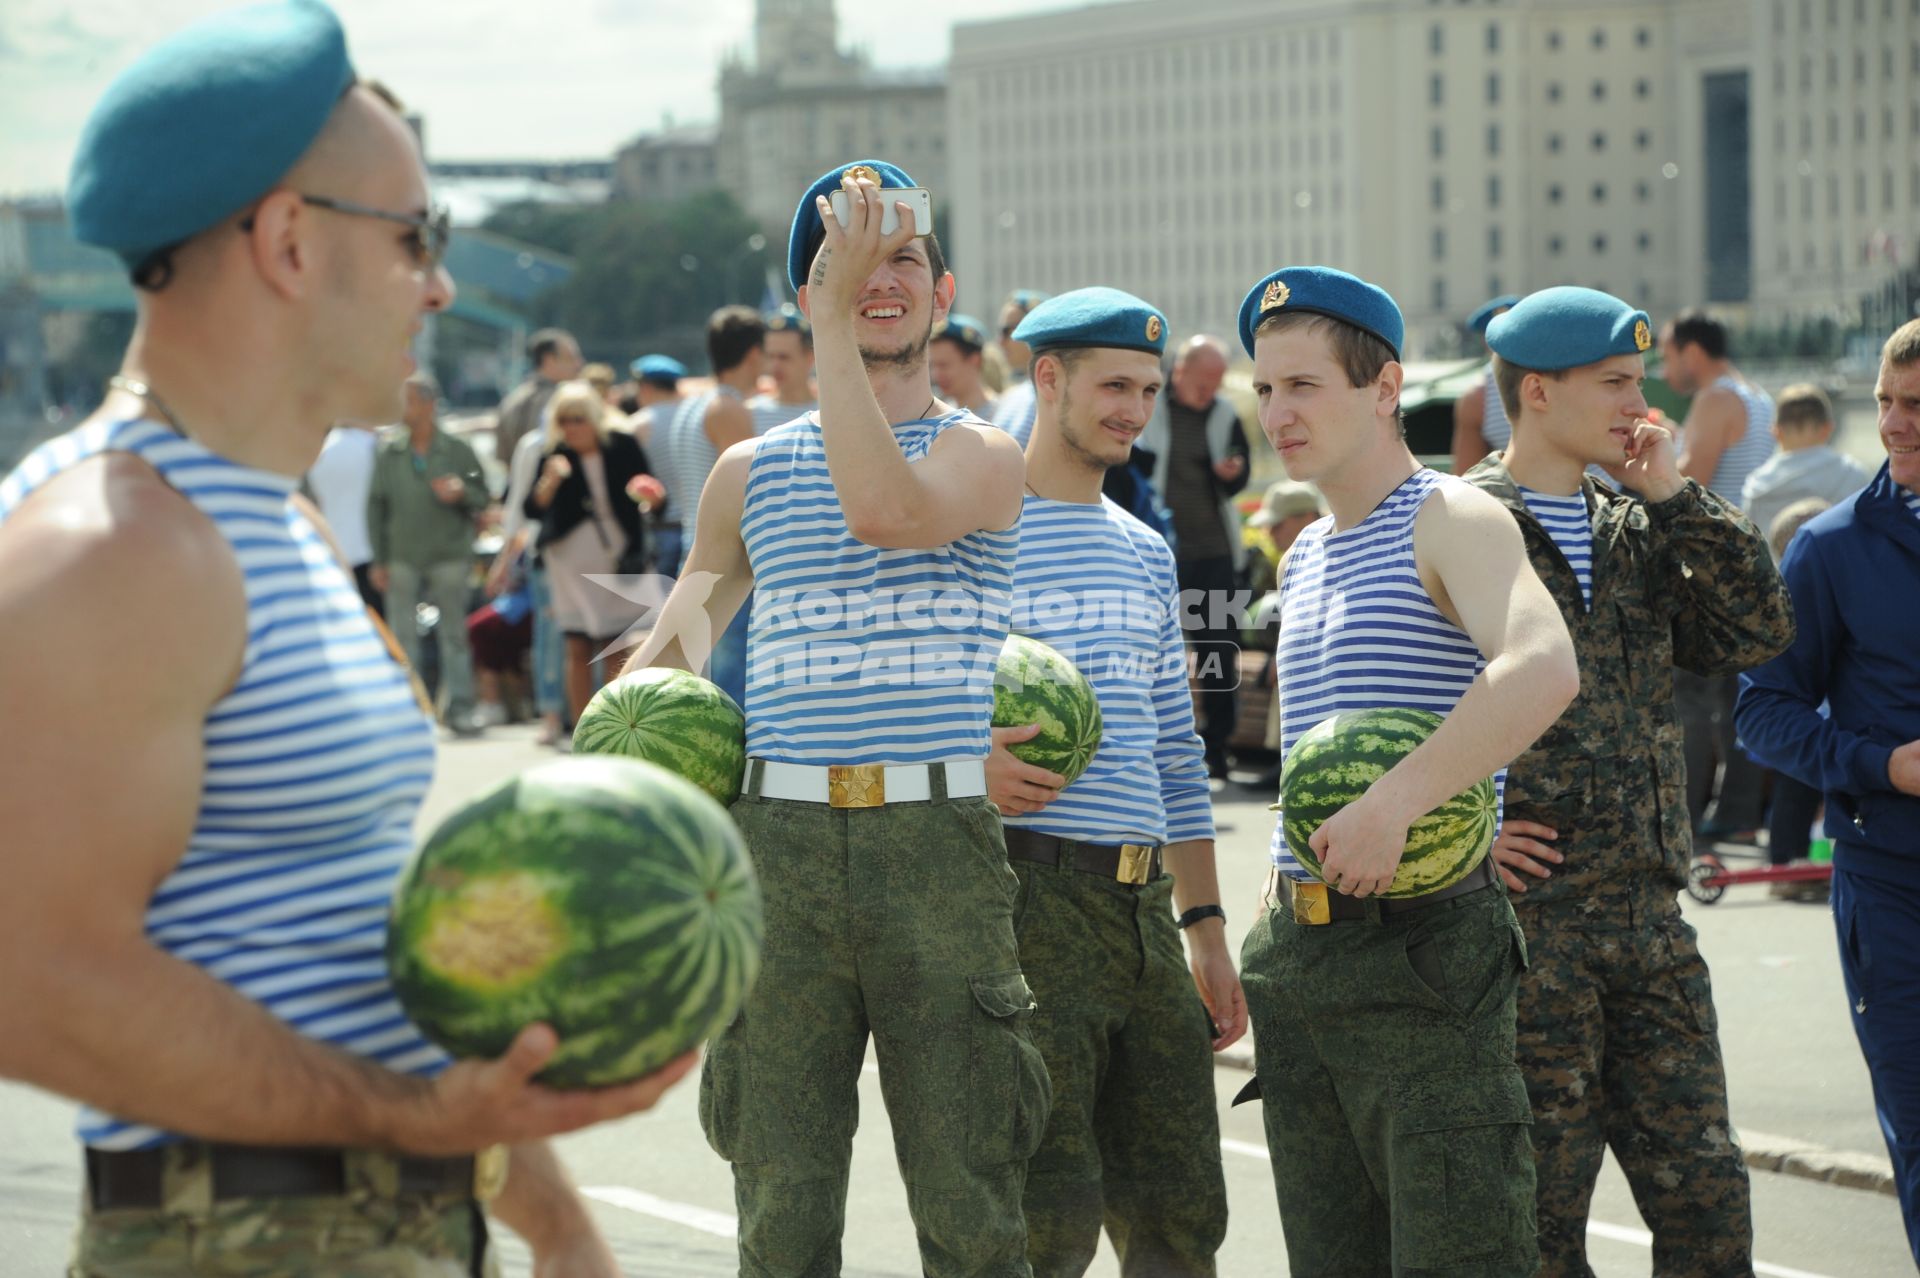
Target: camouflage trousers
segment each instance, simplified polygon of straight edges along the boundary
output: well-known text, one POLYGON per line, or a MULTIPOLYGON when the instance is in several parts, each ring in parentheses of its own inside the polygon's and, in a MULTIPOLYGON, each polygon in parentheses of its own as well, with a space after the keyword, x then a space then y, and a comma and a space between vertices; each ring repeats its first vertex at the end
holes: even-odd
POLYGON ((1103 1222, 1128 1278, 1211 1278, 1228 1223, 1208 1017, 1190 976, 1171 908, 1172 877, 1138 888, 1067 867, 1015 862, 1021 886, 1016 925, 1022 966, 1040 1004, 1032 1027, 1052 1081, 1053 1107, 1040 1148, 1030 1162, 1024 1200, 1029 1258, 1036 1278, 1079 1278, 1094 1259, 1103 1222))
POLYGON ((825 1278, 839 1273, 852 1138, 859 1118, 857 1086, 870 1034, 925 1271, 932 1278, 1027 1278, 1026 1235, 1020 1206, 1027 1160, 1038 1145, 1049 1107, 1049 1079, 1028 1031, 1034 1003, 1021 969, 1012 926, 1017 880, 1009 867, 998 814, 982 797, 857 809, 758 798, 748 790, 731 809, 754 857, 767 907, 763 970, 741 1014, 711 1045, 701 1081, 700 1112, 709 1143, 733 1167, 739 1223, 740 1273, 747 1278, 825 1278))
POLYGON ((499 1271, 480 1206, 468 1197, 398 1193, 394 1160, 372 1151, 347 1154, 347 1192, 339 1196, 270 1197, 215 1200, 205 1145, 187 1143, 170 1148, 162 1175, 162 1205, 152 1209, 86 1210, 67 1278, 176 1278, 187 1274, 215 1278, 496 1278, 499 1271))
POLYGON ((1318 1278, 1361 1278, 1443 1272, 1453 1278, 1520 1278, 1535 1273, 1534 1166, 1528 1141, 1529 1099, 1514 1060, 1515 985, 1526 959, 1524 942, 1502 889, 1494 886, 1397 915, 1311 926, 1296 923, 1283 904, 1255 922, 1242 948, 1242 975, 1256 1047, 1257 1080, 1291 1273, 1318 1278))
POLYGON ((1606 1149, 1612 1147, 1653 1237, 1654 1273, 1708 1276, 1751 1274, 1752 1223, 1748 1172, 1729 1117, 1727 1088, 1707 968, 1669 886, 1650 884, 1608 900, 1519 908, 1532 959, 1519 991, 1518 1057, 1533 1101, 1542 1275, 1592 1275, 1584 1253, 1590 1202, 1606 1149))

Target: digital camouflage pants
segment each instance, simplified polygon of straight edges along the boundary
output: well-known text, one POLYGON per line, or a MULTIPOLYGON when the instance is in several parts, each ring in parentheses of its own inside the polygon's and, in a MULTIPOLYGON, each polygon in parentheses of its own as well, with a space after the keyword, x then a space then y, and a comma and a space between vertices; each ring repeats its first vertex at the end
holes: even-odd
POLYGON ((1535 1272, 1534 1169, 1528 1138, 1529 1100, 1514 1058, 1516 981, 1526 961, 1525 945, 1502 888, 1490 887, 1401 914, 1313 926, 1297 924, 1283 904, 1255 922, 1242 949, 1242 977, 1255 1039, 1257 1078, 1291 1273, 1316 1278, 1349 1278, 1444 1273, 1453 1278, 1526 1278, 1535 1272))
POLYGON ((469 1198, 399 1193, 393 1159, 374 1153, 349 1153, 347 1192, 342 1196, 215 1200, 204 1145, 184 1144, 171 1149, 162 1176, 162 1206, 85 1213, 68 1278, 176 1278, 183 1274, 222 1278, 493 1278, 498 1272, 480 1206, 469 1198))
POLYGON ((1592 1275, 1584 1250, 1591 1198, 1607 1147, 1612 1147, 1653 1237, 1653 1272, 1711 1277, 1752 1274, 1749 1176, 1729 1118, 1727 1089, 1707 968, 1670 887, 1649 886, 1596 899, 1519 909, 1532 958, 1519 990, 1518 1057, 1532 1097, 1542 1269, 1545 1278, 1592 1275))
POLYGON ((1071 868, 1019 862, 1013 866, 1021 881, 1017 928, 1022 967, 1039 1003, 1032 1027, 1052 1081, 1053 1107, 1041 1147, 1029 1163, 1025 1200, 1029 1256, 1036 1278, 1079 1278, 1094 1259, 1103 1221, 1127 1278, 1209 1278, 1228 1223, 1208 1017, 1190 976, 1171 908, 1171 876, 1139 888, 1071 868))
POLYGON ((931 1278, 1027 1278, 1026 1235, 1020 1205, 1027 1164, 1047 1120, 1050 1084, 1029 1033, 1034 1000, 1020 969, 1012 924, 1017 881, 1008 864, 998 813, 981 798, 851 809, 754 797, 750 787, 731 810, 751 850, 767 904, 763 970, 740 1016, 711 1045, 701 1081, 700 1114, 710 1145, 733 1166, 739 1222, 740 1273, 747 1278, 825 1278, 838 1274, 859 1077, 870 1034, 925 1272, 931 1278))

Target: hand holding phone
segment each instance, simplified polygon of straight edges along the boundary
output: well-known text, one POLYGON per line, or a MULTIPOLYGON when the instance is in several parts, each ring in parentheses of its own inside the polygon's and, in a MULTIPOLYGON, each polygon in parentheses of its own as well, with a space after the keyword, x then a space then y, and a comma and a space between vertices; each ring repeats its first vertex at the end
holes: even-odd
MULTIPOLYGON (((924 237, 932 232, 930 192, 922 188, 883 188, 878 192, 882 202, 881 236, 892 235, 900 225, 897 203, 905 202, 913 216, 914 233, 916 237, 924 237)), ((843 188, 830 192, 830 202, 833 214, 843 229, 848 225, 850 216, 848 192, 843 188)))

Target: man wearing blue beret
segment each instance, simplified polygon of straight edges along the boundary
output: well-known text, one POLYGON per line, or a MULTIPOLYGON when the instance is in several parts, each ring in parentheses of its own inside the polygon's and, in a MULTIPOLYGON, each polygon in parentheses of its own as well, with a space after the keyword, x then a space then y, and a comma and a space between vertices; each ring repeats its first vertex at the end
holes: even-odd
POLYGON ((335 15, 309 0, 225 12, 149 50, 113 82, 90 116, 73 165, 68 214, 79 238, 119 253, 139 284, 137 328, 107 402, 88 422, 31 454, 0 486, 0 669, 34 674, 6 681, 7 728, 34 743, 0 771, 7 837, 0 845, 0 1073, 80 1100, 86 1181, 73 1272, 101 1276, 219 1271, 326 1275, 494 1273, 482 1202, 507 1182, 492 1209, 530 1241, 541 1269, 611 1278, 616 1264, 543 1138, 648 1106, 694 1062, 691 1054, 652 1078, 603 1092, 557 1093, 532 1082, 557 1046, 550 1027, 528 1026, 499 1060, 451 1063, 406 1020, 385 973, 385 917, 433 768, 434 727, 295 489, 336 420, 394 420, 421 321, 450 304, 445 219, 432 212, 416 139, 389 96, 356 80, 335 15), (130 619, 142 659, 127 660, 130 619))
POLYGON ((1589 1275, 1585 1244, 1591 1195, 1609 1146, 1626 1174, 1652 1235, 1657 1273, 1750 1274, 1752 1233, 1747 1172, 1731 1122, 1707 968, 1678 906, 1693 851, 1682 790, 1685 771, 1672 691, 1675 667, 1705 675, 1753 667, 1783 649, 1794 636, 1790 604, 1760 532, 1733 506, 1681 474, 1672 434, 1649 420, 1641 387, 1652 334, 1648 315, 1599 290, 1560 286, 1527 296, 1488 328, 1498 389, 1514 425, 1511 443, 1465 476, 1508 508, 1573 637, 1581 674, 1580 697, 1507 772, 1504 823, 1494 850, 1531 946, 1518 996, 1518 1057, 1531 1093, 1543 1275, 1589 1275), (1584 471, 1596 465, 1618 472, 1645 501, 1630 499, 1584 471))
MULTIPOLYGON (((1511 427, 1494 383, 1492 368, 1489 364, 1481 381, 1458 397, 1453 406, 1454 425, 1452 474, 1461 475, 1490 453, 1503 450, 1511 436, 1511 427)), ((1473 312, 1467 322, 1467 331, 1483 343, 1488 325, 1520 300, 1517 295, 1505 294, 1488 300, 1473 312)))
POLYGON ((1039 412, 1029 445, 1013 626, 1068 656, 1092 684, 1101 710, 1103 737, 1086 769, 1074 781, 1019 760, 1005 747, 1034 738, 1037 725, 995 727, 988 795, 1003 813, 1007 848, 1020 878, 1020 957, 1039 1004, 1033 1027, 1053 1084, 1053 1109, 1041 1147, 1029 1164, 1025 1200, 1029 1261, 1040 1278, 1078 1278, 1094 1259, 1103 1221, 1125 1274, 1209 1276, 1228 1221, 1210 1054, 1242 1037, 1247 1015, 1227 945, 1214 859, 1214 830, 1204 757, 1188 689, 1177 568, 1165 540, 1102 493, 1109 468, 1125 463, 1163 385, 1159 361, 1168 336, 1164 315, 1139 298, 1110 288, 1087 288, 1045 300, 1022 321, 1015 336, 1031 348, 1039 412), (1182 951, 1181 930, 1190 941, 1191 975, 1182 951))
POLYGON ((993 420, 995 402, 983 379, 984 352, 987 342, 985 332, 977 321, 967 316, 952 314, 935 330, 930 347, 929 360, 935 386, 946 400, 984 420, 993 420))
POLYGON ((723 453, 702 495, 692 550, 656 629, 631 664, 701 668, 701 636, 720 635, 751 594, 746 699, 747 769, 733 813, 755 857, 769 905, 762 975, 739 1018, 713 1042, 702 1077, 701 1116, 711 1146, 734 1167, 742 1275, 788 1278, 838 1273, 860 1069, 872 1038, 925 1273, 936 1278, 1022 1278, 1029 1274, 1020 1204, 1026 1166, 1047 1119, 1046 1068, 1028 1032, 1034 999, 1021 971, 1013 928, 1014 876, 985 782, 994 662, 1006 638, 1025 467, 1007 435, 936 398, 926 362, 931 332, 949 310, 956 289, 935 236, 918 233, 904 201, 895 231, 880 231, 890 190, 914 185, 898 167, 872 159, 831 169, 801 197, 789 239, 789 273, 814 334, 821 408, 723 453), (829 201, 836 190, 847 200, 844 226, 829 201))
POLYGON ((1407 448, 1400 414, 1402 315, 1385 291, 1336 269, 1285 268, 1256 283, 1241 307, 1240 338, 1253 360, 1261 427, 1291 479, 1315 482, 1333 514, 1301 531, 1282 569, 1277 660, 1283 767, 1304 734, 1334 714, 1373 709, 1419 709, 1441 717, 1434 732, 1294 848, 1281 825, 1273 840, 1275 906, 1253 925, 1242 950, 1242 975, 1257 1048, 1253 1094, 1260 1096, 1292 1272, 1306 1274, 1442 1271, 1488 1278, 1531 1276, 1537 1263, 1528 1095, 1514 1056, 1514 990, 1525 960, 1522 936, 1490 859, 1468 860, 1439 888, 1389 897, 1413 821, 1490 777, 1494 782, 1575 696, 1578 676, 1568 632, 1501 505, 1460 479, 1422 468, 1407 448))

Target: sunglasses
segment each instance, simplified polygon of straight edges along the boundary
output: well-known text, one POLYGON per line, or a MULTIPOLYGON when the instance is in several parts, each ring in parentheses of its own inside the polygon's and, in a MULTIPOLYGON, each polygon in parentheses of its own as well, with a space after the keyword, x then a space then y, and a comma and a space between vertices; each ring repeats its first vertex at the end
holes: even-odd
POLYGON ((591 424, 592 419, 586 415, 578 414, 562 414, 555 417, 559 425, 582 425, 591 424))
MULTIPOLYGON (((369 217, 412 227, 407 243, 416 266, 423 270, 437 269, 444 260, 451 238, 450 211, 443 206, 435 206, 423 214, 411 214, 376 208, 351 201, 302 193, 300 197, 303 204, 351 216, 369 217)), ((251 232, 255 220, 251 215, 239 222, 241 230, 251 232)))

